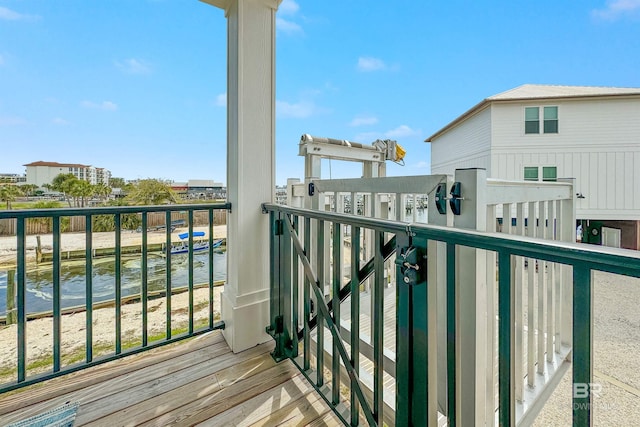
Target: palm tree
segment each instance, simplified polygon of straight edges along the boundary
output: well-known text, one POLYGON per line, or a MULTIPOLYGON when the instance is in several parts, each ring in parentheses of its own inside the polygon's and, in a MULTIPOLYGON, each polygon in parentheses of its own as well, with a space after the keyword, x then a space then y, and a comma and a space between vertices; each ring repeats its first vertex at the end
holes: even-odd
POLYGON ((22 184, 21 186, 20 184, 20 189, 24 195, 29 196, 33 195, 33 194, 38 188, 38 186, 34 184, 22 184))
POLYGON ((108 186, 102 183, 93 186, 94 192, 94 194, 100 198, 100 199, 107 200, 112 191, 111 187, 108 186))
POLYGON ((0 201, 6 202, 6 209, 9 210, 11 209, 11 203, 21 194, 19 189, 16 185, 12 184, 0 184, 0 201))
POLYGON ((172 203, 176 203, 176 194, 168 185, 156 179, 145 179, 138 182, 138 183, 128 194, 127 198, 131 200, 137 205, 158 205, 167 202, 172 203))

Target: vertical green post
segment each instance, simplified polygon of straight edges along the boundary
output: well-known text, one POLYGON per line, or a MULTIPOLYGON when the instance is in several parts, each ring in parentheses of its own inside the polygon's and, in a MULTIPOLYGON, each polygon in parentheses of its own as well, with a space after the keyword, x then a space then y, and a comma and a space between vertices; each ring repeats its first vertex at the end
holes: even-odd
POLYGON ((121 312, 122 290, 122 273, 121 275, 122 257, 121 230, 121 214, 118 213, 114 214, 115 234, 115 304, 115 353, 120 354, 122 350, 122 331, 121 312))
POLYGON ((53 371, 57 373, 60 369, 61 351, 61 285, 60 281, 61 259, 60 226, 61 216, 54 216, 53 219, 53 302, 53 371))
POLYGON ((515 353, 513 346, 513 327, 514 323, 512 317, 515 310, 515 300, 513 296, 511 278, 511 256, 509 252, 502 250, 499 254, 499 281, 498 314, 499 320, 498 367, 499 373, 498 380, 499 388, 498 392, 499 402, 499 424, 502 426, 508 426, 515 425, 515 398, 514 389, 512 386, 514 379, 514 369, 515 361, 511 358, 515 353))
MULTIPOLYGON (((340 223, 333 222, 332 247, 332 257, 333 275, 332 280, 333 284, 332 289, 332 301, 333 321, 339 331, 340 325, 340 294, 342 271, 342 256, 341 239, 342 227, 340 223)), ((338 346, 334 339, 332 351, 332 403, 337 406, 340 401, 340 358, 338 352, 338 346)))
POLYGON ((427 243, 426 239, 404 235, 397 235, 397 269, 396 276, 398 305, 397 310, 397 357, 396 361, 397 399, 396 424, 404 426, 415 425, 428 425, 428 384, 429 380, 428 371, 429 367, 428 362, 427 262, 426 253, 427 243))
POLYGON ((25 219, 21 217, 17 219, 17 231, 16 235, 17 239, 17 298, 16 302, 17 306, 17 319, 18 323, 17 332, 18 382, 23 382, 26 378, 26 285, 26 279, 25 226, 25 219))
POLYGON ((85 248, 85 270, 85 305, 86 309, 85 324, 86 333, 85 340, 85 359, 87 363, 91 362, 93 359, 92 347, 93 339, 93 305, 92 282, 93 271, 92 268, 93 257, 92 244, 92 215, 86 215, 85 220, 85 237, 86 241, 85 248))
MULTIPOLYGON (((360 325, 360 280, 359 276, 360 266, 360 227, 352 227, 351 240, 351 362, 355 373, 359 375, 359 357, 360 353, 359 346, 360 337, 359 333, 360 325)), ((359 423, 359 403, 355 389, 356 389, 357 378, 355 376, 351 378, 351 425, 356 427, 359 423)))
POLYGON ((166 311, 165 315, 166 319, 166 329, 165 334, 167 340, 171 340, 172 335, 172 272, 171 268, 172 266, 171 249, 172 245, 171 232, 171 211, 166 211, 165 215, 166 229, 166 233, 165 240, 166 244, 165 257, 165 264, 166 272, 165 283, 166 305, 166 311))
POLYGON ((148 259, 147 255, 148 245, 147 227, 148 228, 147 212, 145 210, 142 214, 142 234, 141 275, 141 295, 142 339, 142 347, 146 347, 148 344, 148 332, 147 328, 148 324, 148 264, 147 266, 148 259))
POLYGON ((7 283, 6 306, 6 324, 9 325, 17 323, 16 308, 16 298, 15 275, 15 270, 7 270, 7 283))
POLYGON ((457 401, 456 397, 457 393, 456 356, 456 330, 457 326, 456 317, 457 313, 456 292, 456 245, 452 243, 446 243, 446 266, 447 276, 446 280, 447 321, 447 411, 449 427, 455 427, 457 422, 457 401))
POLYGON ((214 324, 214 252, 213 247, 214 241, 213 237, 214 233, 214 212, 213 208, 209 208, 208 212, 209 234, 208 232, 209 237, 208 241, 209 247, 208 259, 209 265, 209 282, 208 280, 209 288, 209 329, 212 329, 214 324))
POLYGON ((586 263, 581 263, 573 266, 573 365, 573 385, 572 389, 573 395, 573 426, 593 426, 593 418, 591 410, 593 402, 591 387, 593 382, 593 354, 592 350, 593 336, 593 306, 592 302, 593 286, 591 279, 591 271, 586 263))
MULTIPOLYGON (((324 345, 325 323, 324 316, 322 312, 319 308, 324 301, 318 301, 316 310, 317 314, 317 334, 316 365, 317 377, 316 386, 320 387, 324 385, 324 345)), ((325 279, 324 275, 325 267, 324 269, 325 262, 324 257, 325 225, 324 220, 317 220, 317 236, 316 243, 318 286, 321 294, 324 295, 325 289, 324 290, 325 279)))
POLYGON ((374 278, 373 287, 371 295, 373 299, 373 322, 374 327, 372 335, 374 372, 373 389, 373 414, 379 425, 383 425, 383 418, 384 402, 383 398, 384 392, 384 369, 383 365, 384 355, 384 286, 385 279, 384 274, 384 257, 382 252, 382 248, 384 244, 384 232, 375 230, 374 235, 374 278))
MULTIPOLYGON (((310 369, 310 326, 309 320, 311 315, 311 307, 310 282, 305 273, 303 281, 304 317, 303 349, 303 356, 304 370, 306 371, 310 369)), ((306 257, 310 262, 311 238, 310 240, 311 232, 311 220, 309 217, 305 217, 304 224, 304 249, 306 257)))
POLYGON ((194 264, 193 241, 193 226, 194 218, 193 211, 191 208, 188 212, 188 232, 189 234, 188 238, 189 242, 188 257, 188 296, 189 308, 188 331, 189 335, 193 334, 194 328, 194 264))

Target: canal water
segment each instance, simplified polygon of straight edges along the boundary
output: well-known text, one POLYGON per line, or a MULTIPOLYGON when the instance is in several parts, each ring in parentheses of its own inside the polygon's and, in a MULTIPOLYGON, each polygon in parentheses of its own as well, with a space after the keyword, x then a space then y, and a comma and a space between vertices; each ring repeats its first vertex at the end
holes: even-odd
MULTIPOLYGON (((27 313, 33 313, 52 310, 53 280, 52 264, 36 266, 29 266, 26 276, 26 306, 27 313)), ((85 300, 86 276, 84 260, 70 260, 61 262, 60 280, 61 284, 61 304, 62 308, 84 305, 85 300)), ((92 279, 93 301, 97 302, 114 299, 115 295, 115 257, 94 258, 92 279)), ((142 280, 141 256, 139 255, 123 257, 121 270, 122 296, 140 293, 142 280)), ((147 282, 149 292, 166 289, 166 258, 158 254, 149 253, 147 260, 147 282)), ((171 288, 188 286, 188 254, 180 254, 171 256, 171 288)), ((209 271, 209 253, 195 253, 194 258, 194 284, 208 283, 209 271)), ((213 251, 214 281, 226 279, 226 251, 213 251)), ((0 271, 0 316, 6 315, 7 281, 7 271, 0 271)))

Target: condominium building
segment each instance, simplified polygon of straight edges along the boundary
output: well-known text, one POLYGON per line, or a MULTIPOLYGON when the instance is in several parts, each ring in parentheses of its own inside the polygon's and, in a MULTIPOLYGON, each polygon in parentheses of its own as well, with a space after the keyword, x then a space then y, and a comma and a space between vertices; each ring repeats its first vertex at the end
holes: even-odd
POLYGON ((34 184, 40 187, 46 184, 50 184, 57 175, 64 174, 73 174, 76 178, 87 181, 93 185, 102 183, 108 186, 111 175, 109 170, 102 168, 97 168, 90 165, 50 162, 38 161, 29 164, 25 164, 26 170, 26 182, 29 184, 34 184))

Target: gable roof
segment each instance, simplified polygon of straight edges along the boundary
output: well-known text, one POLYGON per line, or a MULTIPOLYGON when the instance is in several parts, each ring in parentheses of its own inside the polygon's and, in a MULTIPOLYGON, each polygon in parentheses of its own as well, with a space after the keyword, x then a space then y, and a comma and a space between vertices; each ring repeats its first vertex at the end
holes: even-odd
POLYGON ((579 98, 614 97, 619 96, 640 96, 640 88, 599 87, 587 86, 574 86, 544 85, 526 84, 489 97, 483 100, 425 140, 425 142, 430 142, 442 134, 466 119, 471 116, 482 110, 494 102, 538 100, 544 100, 579 98))
POLYGON ((73 164, 61 163, 53 162, 37 161, 22 166, 39 166, 60 167, 69 167, 84 168, 88 168, 92 166, 87 165, 77 164, 73 164))

